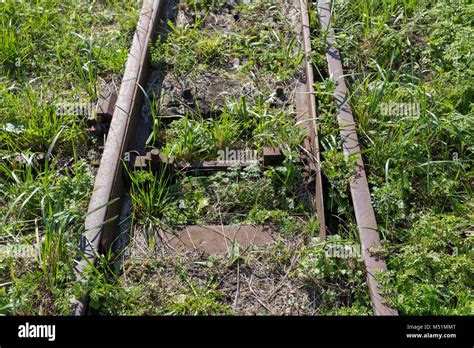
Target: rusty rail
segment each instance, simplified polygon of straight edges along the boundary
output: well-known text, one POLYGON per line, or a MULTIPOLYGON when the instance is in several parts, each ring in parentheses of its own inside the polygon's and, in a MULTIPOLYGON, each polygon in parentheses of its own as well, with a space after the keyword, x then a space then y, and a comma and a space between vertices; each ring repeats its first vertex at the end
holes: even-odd
POLYGON ((327 48, 326 55, 330 77, 337 83, 335 91, 335 98, 338 110, 337 118, 340 128, 340 133, 343 140, 343 152, 347 157, 352 156, 356 157, 357 169, 356 178, 350 182, 350 188, 360 240, 362 247, 367 276, 368 285, 373 309, 375 315, 398 315, 397 311, 386 304, 380 291, 380 286, 375 278, 375 273, 379 270, 387 270, 384 258, 377 255, 372 251, 381 245, 375 215, 371 201, 371 197, 356 130, 356 126, 348 100, 349 94, 344 78, 340 53, 336 46, 336 39, 334 31, 331 25, 331 0, 319 0, 318 7, 321 29, 326 33, 327 48))
POLYGON ((315 183, 315 207, 319 221, 319 235, 321 240, 326 239, 326 227, 324 203, 322 179, 320 163, 319 135, 316 120, 317 114, 315 96, 313 87, 314 83, 314 77, 313 68, 310 56, 312 50, 311 45, 311 36, 307 0, 300 0, 301 22, 301 26, 303 50, 305 57, 305 66, 306 82, 302 89, 303 95, 306 99, 299 103, 297 97, 297 104, 302 104, 303 112, 306 116, 306 125, 309 132, 309 143, 305 146, 311 154, 312 166, 314 167, 315 183))
MULTIPOLYGON (((84 257, 77 263, 75 269, 78 281, 82 279, 84 268, 90 264, 95 264, 98 253, 108 248, 114 238, 124 190, 122 171, 122 160, 137 133, 141 131, 137 126, 143 99, 143 89, 139 86, 144 86, 148 75, 149 51, 148 43, 155 37, 162 7, 166 0, 146 0, 142 8, 110 126, 107 140, 102 157, 85 223, 85 232, 81 240, 80 247, 84 257)), ((344 143, 344 154, 357 156, 358 176, 351 184, 351 189, 360 237, 363 248, 370 294, 375 314, 396 315, 396 311, 385 305, 373 273, 378 269, 386 269, 385 261, 377 258, 370 253, 370 248, 380 245, 376 222, 364 169, 353 118, 347 100, 347 88, 344 82, 339 54, 334 46, 335 40, 333 31, 329 23, 330 10, 327 1, 320 1, 319 10, 323 28, 329 32, 327 57, 329 70, 332 76, 337 82, 336 99, 339 103, 340 111, 338 118, 344 143)), ((310 56, 311 50, 310 26, 307 0, 294 0, 301 7, 301 24, 302 46, 305 57, 304 67, 306 75, 306 81, 298 86, 296 96, 297 120, 309 134, 304 144, 310 159, 309 165, 315 180, 314 205, 320 224, 320 238, 325 240, 326 234, 325 215, 318 132, 316 120, 316 102, 313 88, 314 80, 313 68, 310 56)), ((76 299, 73 305, 73 315, 81 315, 86 312, 88 298, 76 299)), ((251 236, 256 231, 254 227, 245 227, 244 232, 251 236)), ((237 233, 232 229, 225 233, 237 233)), ((216 228, 208 225, 207 230, 216 228)), ((147 158, 146 154, 142 159, 146 162, 147 158)), ((153 154, 149 153, 150 161, 153 154)))

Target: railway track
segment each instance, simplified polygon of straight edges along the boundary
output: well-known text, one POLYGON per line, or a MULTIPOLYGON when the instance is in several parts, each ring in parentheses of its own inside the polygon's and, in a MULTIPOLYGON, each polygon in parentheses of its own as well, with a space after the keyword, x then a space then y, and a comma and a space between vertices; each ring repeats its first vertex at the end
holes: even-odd
MULTIPOLYGON (((84 257, 77 263, 76 272, 79 281, 83 276, 87 266, 96 262, 99 253, 109 250, 120 235, 120 231, 127 216, 126 202, 130 203, 130 173, 142 171, 166 176, 169 183, 178 183, 188 177, 229 171, 237 165, 241 168, 258 167, 262 171, 281 164, 286 158, 289 145, 280 141, 277 146, 260 146, 256 155, 243 158, 194 158, 194 154, 177 156, 162 148, 147 145, 154 128, 153 120, 142 116, 150 101, 147 90, 157 79, 161 94, 167 94, 166 74, 160 66, 151 66, 152 44, 166 38, 171 19, 176 20, 176 2, 163 0, 149 0, 144 2, 131 48, 120 90, 116 102, 85 223, 85 231, 79 246, 84 257)), ((328 73, 336 82, 335 98, 338 109, 338 122, 340 126, 344 155, 356 156, 357 176, 349 183, 367 275, 367 279, 374 315, 397 315, 396 311, 385 304, 374 276, 377 270, 386 270, 385 260, 372 251, 380 245, 376 222, 355 128, 355 124, 348 102, 348 92, 344 80, 340 55, 335 45, 335 36, 330 24, 330 10, 328 1, 320 1, 318 6, 321 28, 326 34, 328 73)), ((301 129, 304 136, 298 147, 298 157, 296 162, 305 176, 305 186, 309 196, 310 208, 308 215, 317 217, 319 240, 325 240, 327 232, 324 194, 325 190, 322 176, 318 132, 315 94, 313 88, 314 81, 309 14, 307 0, 296 0, 291 4, 298 13, 298 20, 294 28, 299 42, 291 50, 301 52, 300 74, 290 90, 277 86, 273 96, 286 101, 281 104, 294 108, 294 124, 301 129)), ((236 243, 243 249, 252 245, 263 246, 273 243, 278 232, 268 224, 209 223, 205 224, 183 224, 171 230, 159 229, 160 241, 175 250, 197 250, 211 255, 226 253, 236 243)), ((197 105, 198 93, 185 87, 180 93, 181 100, 188 101, 186 108, 201 110, 197 105)), ((73 315, 84 315, 87 311, 88 298, 81 298, 74 302, 73 315)), ((170 121, 159 117, 155 118, 165 130, 170 127, 170 121)), ((226 154, 227 148, 219 146, 219 153, 226 154)), ((206 109, 207 117, 215 117, 212 111, 206 109)), ((237 22, 240 15, 229 10, 237 22)), ((172 112, 169 117, 174 120, 172 112)))

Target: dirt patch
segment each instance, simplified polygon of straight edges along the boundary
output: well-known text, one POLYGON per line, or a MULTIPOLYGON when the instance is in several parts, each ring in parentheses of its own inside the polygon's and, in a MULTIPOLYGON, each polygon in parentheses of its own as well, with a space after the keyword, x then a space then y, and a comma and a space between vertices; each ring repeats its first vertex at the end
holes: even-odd
MULTIPOLYGON (((282 168, 256 175, 247 173, 249 181, 235 180, 229 173, 212 179, 212 185, 202 185, 186 178, 179 181, 182 186, 187 184, 191 189, 179 191, 166 202, 166 207, 159 214, 144 215, 139 192, 135 191, 134 211, 137 222, 132 224, 133 237, 123 261, 124 271, 120 281, 124 288, 142 287, 140 301, 147 304, 144 314, 210 315, 221 314, 252 315, 316 315, 319 309, 318 290, 308 284, 298 272, 306 239, 316 234, 311 228, 311 224, 317 225, 311 216, 312 196, 309 190, 310 181, 306 173, 294 183, 301 168, 289 154, 291 158, 282 168), (273 223, 278 232, 275 243, 265 246, 252 246, 244 250, 233 244, 226 255, 210 255, 193 250, 181 251, 173 249, 159 238, 159 229, 166 225, 171 229, 178 224, 224 224, 247 223, 251 220, 253 224, 273 223)), ((210 133, 219 135, 224 132, 244 129, 243 118, 239 112, 230 113, 235 123, 222 121, 222 110, 235 100, 245 99, 249 106, 245 111, 245 130, 257 147, 282 130, 289 135, 285 127, 294 127, 294 96, 296 85, 303 76, 298 28, 299 10, 288 2, 274 6, 268 0, 246 7, 234 1, 223 1, 219 7, 211 10, 193 12, 189 7, 181 6, 169 35, 152 50, 152 59, 158 68, 152 76, 150 92, 160 101, 155 106, 157 115, 166 117, 194 115, 186 140, 182 141, 180 129, 163 121, 157 134, 168 132, 161 145, 172 143, 176 148, 182 147, 191 154, 214 150, 215 144, 205 142, 210 133), (207 132, 206 118, 214 118, 228 127, 221 127, 221 123, 213 124, 212 132, 207 132), (176 130, 177 137, 170 133, 170 129, 176 130), (180 138, 174 143, 169 139, 180 138)), ((233 148, 247 148, 245 143, 248 139, 239 134, 227 136, 233 148)), ((289 139, 275 136, 274 143, 289 146, 289 139)), ((149 207, 160 200, 148 196, 149 207)), ((144 109, 146 115, 151 109, 144 109)))
POLYGON ((319 309, 314 294, 315 290, 310 288, 296 273, 301 257, 299 251, 305 243, 304 236, 280 237, 275 244, 263 247, 251 247, 246 250, 230 250, 227 256, 211 256, 193 251, 180 252, 170 249, 161 243, 157 243, 150 252, 149 241, 142 237, 146 235, 142 232, 141 236, 135 235, 133 243, 133 252, 125 264, 124 278, 128 284, 145 283, 155 289, 160 303, 168 303, 182 304, 199 294, 212 293, 213 301, 219 305, 220 313, 206 313, 209 314, 262 315, 316 315, 319 309))
POLYGON ((165 79, 163 88, 164 92, 161 102, 160 114, 164 116, 183 115, 187 112, 192 112, 200 115, 205 118, 213 116, 214 113, 218 113, 225 103, 228 96, 247 96, 255 93, 254 88, 249 81, 240 81, 236 78, 219 75, 212 73, 204 72, 198 76, 191 78, 184 78, 173 75, 168 75, 165 79))
POLYGON ((221 6, 208 12, 195 12, 183 6, 178 13, 174 31, 166 43, 169 57, 165 59, 166 63, 159 114, 165 116, 182 115, 190 112, 200 116, 211 116, 219 112, 227 101, 244 97, 251 101, 272 98, 276 106, 286 108, 292 103, 291 96, 294 90, 296 81, 303 77, 302 69, 288 63, 288 57, 278 56, 279 52, 289 49, 288 55, 293 55, 297 60, 299 44, 293 46, 291 42, 299 40, 299 35, 296 31, 299 13, 296 7, 288 3, 283 4, 278 12, 272 6, 254 5, 253 10, 233 1, 225 1, 221 6), (188 42, 182 38, 187 36, 194 37, 188 42))

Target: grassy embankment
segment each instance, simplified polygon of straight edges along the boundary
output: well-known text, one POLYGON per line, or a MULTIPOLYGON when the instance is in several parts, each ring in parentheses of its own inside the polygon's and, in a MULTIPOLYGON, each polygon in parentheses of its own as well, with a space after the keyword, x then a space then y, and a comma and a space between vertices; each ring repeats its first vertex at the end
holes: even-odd
MULTIPOLYGON (((404 315, 443 315, 472 314, 473 262, 472 258, 474 221, 473 182, 474 121, 473 106, 473 29, 474 7, 469 1, 381 1, 360 0, 337 2, 333 23, 342 55, 350 91, 350 102, 356 120, 376 213, 383 242, 383 252, 387 259, 389 272, 380 276, 390 303, 404 315), (405 106, 405 112, 397 106, 405 106)), ((320 119, 327 177, 332 178, 334 165, 345 165, 340 155, 338 135, 333 131, 335 110, 321 105, 320 119)), ((332 94, 332 84, 324 75, 324 62, 319 54, 315 59, 315 64, 322 72, 321 82, 315 87, 321 100, 332 94)), ((332 185, 331 194, 343 217, 351 211, 342 198, 347 196, 346 185, 332 185)), ((325 34, 315 30, 315 38, 325 34)))
POLYGON ((58 113, 58 105, 85 105, 96 102, 101 86, 111 83, 119 86, 138 14, 137 1, 127 1, 13 1, 8 0, 0 2, 0 222, 0 243, 2 250, 0 261, 0 313, 13 315, 38 314, 70 314, 70 297, 78 289, 74 288, 73 260, 77 255, 77 241, 83 230, 83 222, 93 184, 93 163, 98 157, 97 148, 103 141, 88 134, 83 118, 66 112, 58 113), (32 257, 23 258, 13 252, 18 245, 41 246, 32 257), (45 165, 39 165, 34 159, 35 154, 46 154, 45 165), (21 155, 25 161, 14 158, 21 155))

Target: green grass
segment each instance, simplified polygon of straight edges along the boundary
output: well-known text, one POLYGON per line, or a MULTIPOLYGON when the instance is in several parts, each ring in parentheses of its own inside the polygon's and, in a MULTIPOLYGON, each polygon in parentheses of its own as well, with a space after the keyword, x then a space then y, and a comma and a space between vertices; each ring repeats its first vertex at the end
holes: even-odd
POLYGON ((40 314, 69 314, 71 296, 75 293, 74 285, 73 260, 78 257, 76 244, 83 230, 83 223, 93 185, 92 161, 96 155, 92 149, 102 142, 88 134, 84 120, 75 115, 57 113, 59 103, 95 103, 102 84, 114 82, 119 84, 138 14, 136 1, 72 2, 41 0, 32 2, 7 0, 0 4, 0 216, 0 246, 29 245, 36 250, 33 258, 24 259, 11 255, 2 255, 0 262, 0 313, 17 315, 40 314), (33 154, 46 154, 46 163, 40 166, 33 154), (15 157, 20 155, 26 159, 26 163, 15 157))
MULTIPOLYGON (((150 255, 131 259, 123 267, 122 277, 110 274, 103 283, 91 284, 96 314, 144 314, 191 315, 229 314, 229 289, 225 288, 226 294, 220 295, 218 274, 227 273, 238 267, 255 267, 255 261, 247 263, 248 255, 234 245, 226 258, 213 260, 202 257, 195 261, 173 254, 174 262, 160 256, 156 261, 155 247, 154 236, 158 228, 172 229, 184 225, 271 224, 279 234, 279 238, 293 240, 314 238, 315 245, 291 249, 280 240, 273 246, 275 250, 254 252, 269 258, 268 262, 278 274, 281 267, 294 258, 302 260, 288 265, 288 276, 317 298, 314 310, 322 314, 369 314, 370 307, 360 263, 354 259, 332 260, 326 257, 324 243, 318 243, 319 222, 316 216, 312 215, 312 205, 298 157, 304 134, 301 128, 295 125, 295 114, 291 100, 282 102, 276 100, 276 81, 291 93, 295 83, 301 75, 302 54, 288 18, 272 0, 238 6, 240 18, 224 28, 210 24, 206 20, 221 11, 221 3, 212 1, 187 2, 188 9, 194 16, 194 24, 170 24, 171 31, 166 40, 151 46, 152 63, 182 83, 191 79, 193 85, 199 84, 204 73, 228 76, 231 80, 248 82, 256 90, 245 96, 227 89, 228 96, 209 113, 204 113, 198 100, 191 106, 187 97, 188 106, 178 115, 165 115, 172 119, 159 119, 169 98, 165 88, 160 101, 156 95, 150 96, 151 115, 154 120, 153 132, 149 138, 149 145, 178 160, 216 160, 221 149, 255 149, 261 155, 263 146, 284 147, 286 159, 282 165, 262 170, 257 167, 238 168, 205 176, 177 174, 169 181, 162 170, 155 174, 146 171, 129 173, 133 208, 132 236, 145 238, 145 246, 130 247, 150 255), (220 268, 209 275, 205 266, 200 274, 192 271, 194 265, 214 263, 220 268), (326 276, 320 277, 311 272, 319 262, 326 276), (351 290, 337 292, 346 282, 351 284, 351 290), (270 20, 261 20, 268 14, 270 20), (341 273, 332 275, 334 269, 341 273)), ((344 167, 344 159, 335 155, 329 162, 333 162, 334 181, 339 180, 342 187, 348 182, 347 174, 337 178, 339 166, 344 167)), ((266 313, 265 308, 255 313, 266 313)), ((203 85, 214 83, 204 80, 203 85)), ((176 104, 184 104, 177 98, 176 104)))
MULTIPOLYGON (((472 22, 474 7, 469 1, 381 1, 360 0, 337 3, 333 21, 343 59, 347 59, 345 69, 350 90, 350 103, 355 116, 383 244, 389 272, 381 276, 389 302, 404 315, 472 314, 472 274, 473 186, 473 143, 474 119, 472 103, 473 89, 472 79, 473 65, 471 41, 473 37, 472 22), (383 104, 390 103, 418 103, 420 113, 414 117, 383 113, 383 104)), ((320 105, 320 119, 325 174, 333 172, 334 147, 340 151, 334 108, 320 105), (339 146, 323 146, 332 143, 339 146)), ((340 185, 331 183, 331 195, 340 198, 332 212, 351 211, 344 203, 340 185)), ((328 83, 323 80, 315 89, 319 98, 327 100, 328 83)), ((322 50, 313 60, 324 79, 325 69, 321 56, 322 50)))
POLYGON ((1 4, 0 11, 0 96, 1 129, 0 134, 1 152, 26 151, 38 152, 45 151, 55 136, 64 128, 58 145, 64 145, 65 154, 72 154, 73 148, 70 139, 77 139, 74 144, 77 149, 83 150, 87 143, 87 137, 81 120, 69 115, 62 117, 56 116, 56 103, 88 103, 96 101, 101 84, 119 81, 127 56, 128 46, 130 41, 137 13, 134 1, 111 2, 106 6, 96 3, 90 6, 85 2, 67 4, 61 1, 44 0, 34 4, 26 2, 7 1, 1 4), (14 131, 7 131, 6 124, 14 124, 14 131))
MULTIPOLYGON (((223 259, 198 260, 205 273, 196 278, 194 263, 182 259, 128 260, 124 264, 113 254, 100 255, 97 265, 89 268, 90 276, 80 284, 74 282, 73 264, 93 183, 92 158, 96 155, 90 149, 102 142, 87 135, 83 119, 74 115, 57 115, 57 103, 94 103, 102 84, 119 83, 138 14, 136 1, 72 2, 41 0, 34 2, 2 1, 0 7, 0 246, 39 245, 31 259, 2 256, 0 260, 0 315, 70 314, 70 298, 90 294, 92 311, 97 314, 144 314, 199 315, 232 314, 229 301, 219 286, 218 277, 250 264, 251 254, 235 248, 223 259), (47 154, 43 166, 34 159, 37 153, 47 154), (21 153, 27 162, 14 158, 21 153)), ((148 229, 158 225, 241 223, 274 225, 282 238, 303 237, 312 241, 295 251, 278 241, 263 262, 277 268, 297 257, 288 278, 308 288, 319 302, 318 313, 332 315, 371 314, 362 263, 357 258, 341 259, 327 256, 327 245, 357 243, 357 232, 347 186, 353 175, 353 160, 343 156, 333 100, 334 84, 327 76, 322 32, 313 29, 313 62, 318 80, 314 87, 317 95, 323 171, 329 182, 327 207, 332 235, 325 244, 317 240, 318 223, 298 189, 303 176, 295 158, 304 135, 294 124, 294 111, 289 104, 275 101, 275 86, 288 87, 299 76, 302 57, 292 26, 273 0, 238 5, 240 18, 223 29, 210 26, 210 12, 221 13, 222 1, 185 0, 182 5, 191 9, 193 24, 171 25, 170 37, 152 47, 152 63, 179 78, 200 79, 204 73, 232 72, 225 76, 251 84, 251 94, 230 93, 209 117, 198 104, 169 122, 160 119, 160 104, 155 95, 150 99, 154 127, 148 143, 181 160, 213 160, 223 148, 251 148, 260 151, 262 147, 288 145, 284 164, 261 172, 255 168, 233 170, 204 177, 179 177, 176 183, 169 181, 165 173, 132 172, 130 176, 134 227, 148 229), (265 12, 270 20, 261 21, 265 12)), ((462 0, 357 0, 337 2, 334 23, 350 89, 350 103, 356 120, 379 227, 389 271, 378 276, 390 303, 404 315, 472 315, 474 203, 473 199, 474 121, 472 72, 473 4, 462 0), (414 117, 383 113, 383 106, 389 103, 418 103, 420 113, 414 117)), ((314 5, 310 15, 313 28, 318 28, 314 5)))
MULTIPOLYGON (((168 98, 166 87, 160 104, 154 94, 151 99, 151 113, 156 122, 148 144, 157 147, 168 156, 173 156, 178 160, 217 160, 220 149, 253 149, 261 156, 263 147, 284 147, 288 158, 283 167, 267 171, 264 178, 260 178, 261 173, 234 170, 227 174, 216 174, 207 179, 194 179, 179 176, 178 183, 170 192, 172 203, 168 204, 165 212, 159 214, 161 222, 169 225, 209 223, 221 223, 223 218, 225 224, 242 222, 259 223, 288 220, 285 225, 290 229, 292 217, 287 203, 279 204, 285 200, 295 200, 293 176, 301 175, 295 159, 305 136, 303 130, 295 124, 295 112, 291 101, 284 103, 276 99, 275 81, 288 85, 285 91, 290 93, 301 72, 302 54, 292 25, 283 10, 272 1, 236 5, 239 20, 222 10, 222 3, 215 1, 192 1, 180 5, 194 16, 194 23, 169 24, 170 32, 167 38, 151 46, 151 58, 156 67, 164 68, 166 75, 177 76, 178 80, 191 79, 193 85, 200 84, 202 74, 211 72, 217 76, 228 76, 231 81, 250 84, 254 89, 250 95, 239 95, 242 91, 225 90, 226 94, 222 101, 211 106, 213 113, 203 113, 199 100, 194 96, 194 104, 168 122, 159 119, 168 98), (217 14, 222 24, 216 26, 206 20, 217 14), (265 195, 265 189, 277 193, 273 196, 265 195), (235 214, 231 219, 227 214, 235 214)), ((148 210, 141 207, 138 198, 135 203, 136 215, 148 210)), ((137 188, 136 175, 132 175, 132 191, 137 188)), ((206 80, 203 85, 223 82, 206 80)), ((308 212, 308 207, 299 207, 300 212, 308 212)), ((148 178, 151 186, 158 181, 148 178)), ((183 104, 177 97, 174 103, 183 104)), ((295 222, 294 230, 299 225, 295 222)))
MULTIPOLYGON (((206 22, 212 15, 220 13, 221 4, 208 1, 189 4, 194 20, 193 24, 170 25, 171 32, 167 39, 152 46, 152 63, 182 83, 191 79, 193 85, 211 83, 200 78, 206 73, 228 76, 235 81, 243 81, 254 87, 251 93, 240 95, 241 91, 225 90, 231 96, 214 105, 211 113, 203 112, 198 100, 177 115, 165 115, 172 120, 159 119, 167 102, 183 103, 179 95, 169 98, 166 89, 159 103, 156 94, 150 98, 151 114, 154 120, 153 132, 148 144, 179 160, 215 160, 219 150, 227 147, 231 149, 256 149, 260 155, 263 146, 284 147, 286 159, 282 165, 264 170, 254 167, 243 169, 236 167, 228 171, 204 176, 176 174, 173 182, 164 179, 163 173, 130 172, 133 207, 132 235, 144 237, 146 246, 132 246, 132 250, 147 251, 141 260, 133 259, 134 265, 124 265, 123 277, 111 276, 105 284, 116 284, 117 288, 94 283, 92 293, 100 291, 95 312, 104 314, 129 313, 191 314, 195 315, 229 313, 229 289, 225 289, 227 297, 220 294, 217 287, 222 285, 217 274, 230 272, 237 267, 255 267, 255 260, 248 262, 249 255, 233 246, 227 259, 207 260, 201 256, 195 264, 217 263, 219 270, 208 275, 205 268, 198 275, 190 269, 193 262, 186 258, 175 264, 164 258, 153 260, 157 246, 153 237, 157 228, 173 230, 175 226, 218 224, 270 224, 279 232, 278 241, 267 251, 254 252, 269 258, 264 264, 269 264, 277 274, 284 265, 295 258, 299 260, 288 265, 288 277, 299 284, 297 289, 308 293, 317 314, 370 314, 370 305, 361 262, 353 257, 346 259, 329 258, 326 254, 327 244, 318 242, 318 218, 313 215, 311 197, 305 191, 305 178, 297 158, 304 136, 301 128, 295 125, 295 114, 291 100, 284 102, 276 100, 276 89, 281 85, 288 97, 301 73, 302 54, 288 18, 273 1, 262 1, 238 6, 240 18, 224 29, 206 22), (314 240, 309 246, 299 245, 293 250, 283 242, 285 238, 289 240, 314 240), (131 279, 130 272, 146 275, 131 279), (157 296, 151 296, 148 287, 152 287, 157 296), (180 272, 183 268, 189 270, 192 274, 180 272), (262 20, 267 14, 270 20, 262 20)), ((346 186, 353 173, 349 172, 350 165, 337 150, 339 142, 325 142, 326 156, 324 166, 337 191, 330 204, 335 207, 347 201, 346 186)), ((355 223, 340 224, 347 243, 355 243, 355 223)), ((333 84, 320 85, 320 89, 330 100, 333 84)), ((327 129, 334 129, 328 115, 327 129)), ((339 214, 349 216, 350 207, 339 214)), ((330 102, 319 106, 332 108, 330 102)), ((265 308, 254 313, 266 313, 265 308)))
POLYGON ((122 277, 118 270, 122 269, 122 265, 117 263, 115 268, 110 267, 112 259, 103 255, 98 261, 97 266, 89 270, 94 276, 89 277, 90 281, 81 286, 80 293, 89 293, 91 311, 97 315, 227 315, 232 314, 227 305, 222 303, 222 294, 216 290, 213 282, 196 282, 186 271, 187 263, 175 258, 163 258, 159 260, 147 259, 128 260, 123 267, 127 277, 122 277), (169 277, 169 272, 177 273, 169 277))
MULTIPOLYGON (((183 160, 216 159, 218 151, 226 148, 241 147, 243 143, 250 148, 260 150, 265 146, 290 146, 293 151, 302 143, 304 133, 294 123, 295 112, 291 106, 276 99, 276 89, 280 87, 289 99, 295 81, 301 74, 302 53, 294 29, 281 8, 271 1, 235 5, 239 16, 238 20, 221 10, 222 4, 217 1, 186 2, 190 13, 201 13, 204 17, 192 24, 186 23, 174 24, 170 22, 170 33, 164 41, 157 42, 151 49, 152 64, 162 67, 166 74, 181 82, 192 81, 186 88, 192 89, 193 85, 208 86, 226 84, 221 79, 213 81, 209 74, 233 81, 222 92, 222 100, 214 101, 208 106, 213 117, 209 118, 209 113, 203 110, 202 101, 195 98, 203 96, 192 93, 195 105, 178 112, 180 118, 168 125, 163 123, 154 128, 153 141, 150 145, 161 147, 164 152, 183 160), (207 16, 220 15, 221 24, 216 26, 206 21, 207 16)), ((158 117, 167 111, 167 103, 182 104, 181 95, 175 95, 165 89, 161 105, 152 105, 152 112, 158 117)))
POLYGON ((164 170, 155 175, 145 171, 138 171, 130 173, 131 183, 131 194, 136 224, 148 226, 159 225, 171 227, 180 225, 225 224, 262 224, 271 223, 284 234, 289 235, 300 233, 308 228, 308 233, 314 236, 318 232, 311 227, 314 221, 308 218, 311 212, 311 204, 301 196, 300 190, 303 184, 300 171, 297 165, 288 158, 282 166, 263 171, 255 166, 242 169, 237 166, 226 172, 220 172, 207 176, 186 176, 177 174, 176 183, 172 183, 166 176, 164 170))
POLYGON ((0 303, 11 306, 7 313, 12 314, 52 314, 67 313, 71 284, 75 279, 73 271, 73 258, 77 257, 76 248, 78 237, 83 230, 83 220, 93 182, 93 177, 86 162, 76 161, 71 172, 62 172, 53 166, 48 166, 40 173, 36 173, 30 163, 25 170, 14 170, 3 165, 1 171, 0 191, 2 195, 2 200, 9 203, 2 207, 3 213, 0 225, 2 246, 27 245, 35 249, 34 258, 23 260, 14 256, 2 258, 1 263, 5 270, 1 277, 1 283, 11 283, 6 287, 2 287, 0 294, 0 303), (62 304, 54 302, 62 300, 62 304))
POLYGON ((307 285, 311 287, 321 288, 319 296, 321 301, 320 308, 323 315, 371 315, 370 300, 367 291, 367 285, 365 279, 363 262, 361 258, 340 258, 327 256, 327 246, 342 245, 349 245, 353 244, 353 240, 343 240, 340 235, 334 235, 328 236, 325 242, 318 241, 310 243, 300 251, 302 258, 300 261, 300 265, 297 271, 299 276, 303 278, 307 285))
POLYGON ((206 119, 198 115, 188 114, 173 121, 165 127, 156 127, 153 138, 159 140, 154 143, 158 145, 163 144, 161 149, 165 154, 173 156, 180 160, 217 160, 218 152, 226 148, 235 149, 245 148, 257 150, 260 154, 263 147, 285 147, 294 152, 298 150, 305 136, 302 128, 294 126, 294 114, 292 109, 288 110, 270 106, 269 102, 259 100, 252 106, 244 97, 237 101, 230 101, 224 107, 220 115, 216 118, 206 119))
MULTIPOLYGON (((240 15, 238 21, 234 20, 224 28, 213 27, 204 23, 205 19, 210 12, 221 14, 216 8, 217 2, 213 2, 212 6, 199 2, 203 6, 197 6, 204 12, 204 17, 192 24, 176 25, 169 23, 171 33, 165 42, 159 42, 152 48, 152 62, 156 64, 162 63, 167 70, 182 76, 190 74, 195 76, 204 71, 230 67, 235 60, 239 60, 239 66, 235 74, 242 76, 249 74, 254 74, 257 80, 269 76, 283 82, 293 76, 300 66, 303 56, 291 24, 286 18, 277 5, 269 6, 273 1, 261 2, 235 5, 240 15), (265 16, 270 17, 264 20, 265 16)), ((190 5, 190 9, 196 8, 190 5)))

